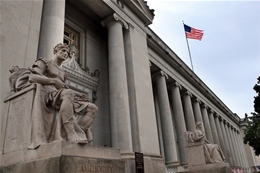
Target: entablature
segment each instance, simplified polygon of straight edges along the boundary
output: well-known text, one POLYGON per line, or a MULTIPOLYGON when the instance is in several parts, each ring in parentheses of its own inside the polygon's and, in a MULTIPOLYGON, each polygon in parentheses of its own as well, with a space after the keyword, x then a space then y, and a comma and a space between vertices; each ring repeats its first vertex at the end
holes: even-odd
MULTIPOLYGON (((152 23, 154 16, 154 10, 149 8, 148 4, 147 6, 147 1, 141 0, 121 0, 124 3, 141 19, 145 24, 146 25, 148 25, 152 23)), ((116 0, 118 1, 120 0, 118 0, 116 0)))

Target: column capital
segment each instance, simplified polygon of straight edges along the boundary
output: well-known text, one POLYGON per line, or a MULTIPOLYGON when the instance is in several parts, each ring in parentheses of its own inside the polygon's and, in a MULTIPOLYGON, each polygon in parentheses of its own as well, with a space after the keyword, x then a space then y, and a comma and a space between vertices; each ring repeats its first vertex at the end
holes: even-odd
POLYGON ((201 100, 196 97, 193 97, 192 100, 199 103, 200 105, 202 103, 201 100))
POLYGON ((220 121, 223 121, 224 120, 223 117, 220 116, 218 117, 220 121))
POLYGON ((231 125, 228 121, 227 123, 227 127, 231 127, 231 125))
POLYGON ((209 113, 214 114, 214 112, 210 107, 208 110, 209 113))
POLYGON ((156 79, 158 77, 162 76, 166 78, 166 79, 170 78, 168 76, 164 71, 161 70, 159 71, 152 76, 152 78, 156 79))
POLYGON ((191 97, 192 97, 192 93, 187 90, 186 90, 182 92, 183 95, 187 95, 191 97))
POLYGON ((224 119, 223 122, 225 124, 229 123, 227 121, 227 120, 224 119))
POLYGON ((218 118, 220 116, 215 112, 213 113, 214 117, 218 118))
POLYGON ((168 88, 170 89, 174 87, 178 87, 181 91, 182 87, 179 83, 175 81, 175 82, 170 83, 168 88))
POLYGON ((209 107, 204 103, 201 104, 202 108, 209 109, 209 107))
POLYGON ((106 26, 111 22, 115 21, 121 23, 123 27, 124 25, 125 29, 128 29, 129 27, 128 23, 120 16, 116 13, 112 13, 114 14, 110 16, 101 21, 101 25, 104 27, 108 27, 106 26))

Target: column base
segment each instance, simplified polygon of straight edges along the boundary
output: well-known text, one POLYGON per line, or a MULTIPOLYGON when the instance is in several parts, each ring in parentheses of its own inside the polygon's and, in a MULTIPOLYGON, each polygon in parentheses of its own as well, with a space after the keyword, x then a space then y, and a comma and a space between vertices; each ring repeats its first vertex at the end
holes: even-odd
POLYGON ((169 168, 173 167, 180 166, 180 163, 178 161, 174 161, 172 162, 168 162, 166 163, 166 167, 169 168))
POLYGON ((165 173, 187 173, 188 169, 188 168, 187 164, 186 166, 180 165, 182 166, 178 166, 167 168, 167 172, 165 173))

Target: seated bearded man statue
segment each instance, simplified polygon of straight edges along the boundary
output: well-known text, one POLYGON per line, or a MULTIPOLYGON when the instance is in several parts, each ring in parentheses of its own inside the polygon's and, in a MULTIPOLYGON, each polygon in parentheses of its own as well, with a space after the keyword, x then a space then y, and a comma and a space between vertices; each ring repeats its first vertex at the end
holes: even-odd
POLYGON ((82 144, 85 144, 92 141, 92 135, 90 129, 89 129, 96 116, 98 109, 93 103, 90 103, 84 94, 80 95, 75 95, 73 91, 66 85, 66 75, 61 66, 63 61, 64 61, 68 58, 69 50, 69 45, 59 43, 54 48, 52 61, 46 58, 38 58, 30 70, 29 79, 29 83, 36 83, 38 92, 36 91, 36 98, 38 94, 41 101, 41 103, 36 106, 38 110, 42 112, 40 116, 35 114, 34 110, 33 119, 34 123, 32 131, 33 140, 31 148, 35 148, 45 141, 50 142, 58 140, 65 140, 82 144), (43 128, 45 132, 43 136, 43 128), (39 126, 45 126, 43 127, 37 127, 39 126), (42 138, 46 138, 43 141, 42 138))
POLYGON ((192 143, 195 142, 201 142, 203 145, 204 150, 205 160, 207 164, 218 163, 226 162, 225 161, 225 157, 221 149, 217 144, 213 144, 208 140, 206 139, 205 134, 202 129, 202 122, 196 122, 196 128, 195 132, 186 132, 187 136, 187 140, 192 143))

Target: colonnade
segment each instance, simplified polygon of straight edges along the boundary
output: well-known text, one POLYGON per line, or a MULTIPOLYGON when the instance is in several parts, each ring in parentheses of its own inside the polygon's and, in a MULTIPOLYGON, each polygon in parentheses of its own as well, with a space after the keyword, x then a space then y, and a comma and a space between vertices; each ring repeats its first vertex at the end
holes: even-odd
POLYGON ((175 164, 178 163, 181 165, 187 164, 187 159, 185 149, 184 131, 195 131, 195 125, 197 121, 203 122, 203 127, 207 139, 211 142, 220 146, 226 158, 226 162, 229 162, 231 166, 237 167, 248 168, 247 160, 245 156, 245 152, 239 127, 233 122, 224 118, 224 113, 220 114, 183 87, 177 82, 171 83, 167 83, 168 76, 165 72, 161 71, 159 73, 155 74, 153 79, 155 84, 155 93, 158 99, 159 105, 158 103, 162 131, 163 151, 165 151, 165 157, 166 163, 174 160, 175 164), (177 158, 173 156, 169 157, 167 156, 169 151, 179 157, 177 158), (177 145, 175 145, 174 141, 178 141, 177 145), (179 154, 175 154, 176 150, 179 154), (176 128, 176 133, 173 132, 176 128), (169 98, 170 95, 171 101, 169 98))
MULTIPOLYGON (((160 119, 161 125, 165 162, 167 166, 183 165, 187 165, 187 159, 186 155, 184 131, 195 131, 195 121, 202 121, 204 125, 203 128, 206 134, 208 140, 221 146, 228 162, 233 166, 239 166, 247 168, 248 164, 246 159, 240 131, 237 126, 225 119, 214 110, 197 98, 189 91, 176 82, 167 84, 168 75, 161 71, 154 78, 156 85, 156 94, 158 95, 160 119), (169 99, 169 94, 172 99, 169 99), (178 142, 176 143, 176 138, 178 142)), ((108 28, 109 62, 109 82, 111 126, 112 146, 129 152, 133 151, 130 116, 129 99, 127 88, 127 77, 126 73, 123 36, 123 29, 128 27, 127 23, 115 14, 102 22, 103 26, 108 28)), ((63 36, 65 17, 65 0, 55 1, 50 3, 51 0, 45 0, 43 9, 41 31, 39 45, 38 56, 51 57, 53 46, 63 41, 63 36)))

